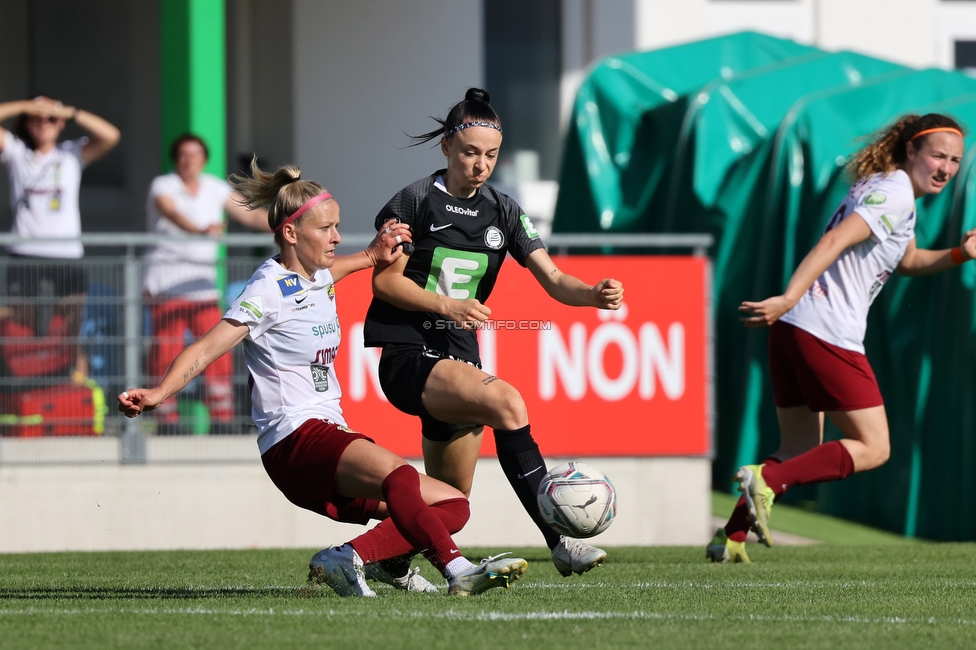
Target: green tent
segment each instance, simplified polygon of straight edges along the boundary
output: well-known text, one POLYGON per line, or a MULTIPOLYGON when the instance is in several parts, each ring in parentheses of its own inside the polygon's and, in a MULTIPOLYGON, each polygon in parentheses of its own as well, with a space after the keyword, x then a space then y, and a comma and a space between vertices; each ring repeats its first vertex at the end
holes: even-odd
POLYGON ((663 144, 652 148, 642 146, 645 141, 658 142, 673 139, 677 127, 666 120, 645 124, 646 115, 659 109, 680 119, 680 107, 685 106, 689 95, 716 78, 728 77, 790 58, 822 55, 817 49, 789 41, 747 32, 654 51, 619 55, 599 62, 590 72, 577 94, 570 126, 566 139, 554 226, 565 232, 623 231, 641 214, 646 203, 630 193, 647 194, 644 188, 658 185, 665 170, 659 155, 648 161, 640 155, 667 150, 663 144))

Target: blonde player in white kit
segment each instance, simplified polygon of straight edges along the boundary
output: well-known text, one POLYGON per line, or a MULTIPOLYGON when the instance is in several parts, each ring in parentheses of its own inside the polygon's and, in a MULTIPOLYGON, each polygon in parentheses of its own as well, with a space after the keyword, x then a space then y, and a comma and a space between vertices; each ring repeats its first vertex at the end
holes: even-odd
POLYGON ((264 262, 217 324, 178 355, 156 389, 131 388, 119 395, 119 410, 130 418, 154 409, 185 386, 215 360, 241 342, 252 383, 252 417, 259 430, 258 445, 267 474, 288 499, 299 506, 339 521, 364 524, 371 518, 383 519, 377 526, 345 544, 320 551, 309 561, 310 580, 326 583, 342 596, 376 596, 366 582, 367 574, 407 591, 437 591, 431 584, 395 559, 421 552, 448 580, 448 595, 470 596, 494 587, 507 587, 525 571, 528 564, 520 558, 489 559, 476 566, 462 556, 451 536, 469 520, 468 502, 457 489, 417 472, 401 458, 346 426, 339 401, 341 394, 333 364, 341 344, 334 283, 354 271, 391 263, 403 254, 399 244, 411 242, 408 226, 389 221, 366 251, 337 259, 339 205, 320 184, 300 179, 300 169, 286 166, 272 174, 261 171, 252 161, 252 178, 231 177, 248 207, 269 206, 268 220, 281 254, 264 262))
POLYGON ((760 464, 742 466, 736 476, 742 496, 726 526, 718 530, 705 555, 714 562, 749 562, 743 543, 751 527, 766 546, 773 545, 767 522, 774 500, 791 486, 843 479, 853 473, 874 469, 887 461, 890 453, 889 432, 882 396, 862 346, 869 307, 892 273, 922 275, 944 271, 976 257, 976 229, 965 233, 958 248, 942 250, 920 250, 915 243, 916 198, 940 193, 957 172, 964 152, 963 129, 952 118, 938 114, 904 116, 856 155, 848 168, 858 180, 828 222, 824 234, 794 272, 783 295, 740 305, 741 321, 749 328, 771 327, 769 342, 770 371, 781 436, 780 448, 760 464), (822 443, 825 413, 843 434, 843 440, 822 443))

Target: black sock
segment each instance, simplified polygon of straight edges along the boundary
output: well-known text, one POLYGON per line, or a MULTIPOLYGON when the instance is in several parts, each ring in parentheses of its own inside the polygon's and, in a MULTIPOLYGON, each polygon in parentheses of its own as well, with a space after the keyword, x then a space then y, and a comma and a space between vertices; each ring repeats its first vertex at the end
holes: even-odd
POLYGON ((407 575, 411 567, 411 565, 416 553, 409 553, 400 556, 383 560, 379 563, 384 570, 390 575, 395 578, 401 578, 407 575))
POLYGON ((494 429, 495 443, 499 462, 507 478, 525 509, 544 536, 548 547, 552 549, 559 543, 560 535, 545 522, 539 511, 537 497, 537 489, 547 472, 547 467, 537 445, 531 435, 530 424, 515 430, 494 429))

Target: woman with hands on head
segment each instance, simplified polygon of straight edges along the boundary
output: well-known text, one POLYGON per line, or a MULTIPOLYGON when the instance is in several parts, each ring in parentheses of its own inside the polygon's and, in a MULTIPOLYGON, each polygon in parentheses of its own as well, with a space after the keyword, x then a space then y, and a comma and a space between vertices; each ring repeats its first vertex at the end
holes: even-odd
MULTIPOLYGON (((13 257, 46 260, 28 265, 10 265, 6 275, 7 300, 16 305, 11 317, 32 336, 44 328, 51 334, 57 332, 66 337, 79 337, 82 304, 87 293, 87 279, 83 267, 62 262, 80 259, 84 254, 83 245, 77 239, 82 233, 79 199, 82 171, 114 148, 121 137, 118 128, 97 115, 45 96, 38 96, 27 100, 0 103, 0 122, 19 115, 14 134, 0 127, 0 161, 7 167, 13 216, 12 234, 34 239, 10 245, 9 250, 13 257), (35 304, 42 283, 50 283, 58 301, 53 314, 61 323, 38 323, 35 304), (87 137, 71 140, 59 141, 68 121, 73 121, 87 132, 87 137)), ((70 365, 77 380, 87 376, 87 360, 79 344, 74 343, 70 365)))
POLYGON ((489 559, 476 566, 462 556, 450 535, 462 528, 469 516, 468 501, 453 487, 418 473, 401 458, 345 425, 339 401, 341 393, 333 365, 341 343, 334 284, 356 270, 395 263, 403 254, 398 244, 412 241, 407 226, 387 221, 366 251, 347 257, 336 257, 340 211, 336 200, 318 183, 301 179, 297 167, 282 167, 274 173, 263 172, 252 162, 253 178, 231 177, 247 207, 268 205, 268 220, 281 254, 262 263, 220 321, 178 355, 156 388, 130 388, 118 396, 119 408, 129 418, 157 408, 222 355, 241 343, 252 383, 252 417, 259 430, 258 445, 267 474, 286 497, 296 505, 339 521, 364 524, 371 518, 383 519, 377 526, 345 544, 315 553, 309 564, 309 580, 326 583, 342 596, 376 596, 366 582, 367 574, 407 591, 437 591, 402 559, 421 552, 448 579, 448 595, 471 596, 496 586, 506 587, 524 572, 528 564, 520 558, 489 559))
MULTIPOLYGON (((32 99, 0 103, 0 122, 19 115, 14 134, 0 128, 0 161, 7 165, 11 187, 11 204, 14 214, 13 234, 36 238, 71 238, 81 235, 81 220, 78 202, 82 169, 100 159, 115 147, 121 136, 118 128, 95 114, 44 96, 38 96, 32 99), (88 137, 58 142, 69 120, 73 121, 88 133, 88 137)), ((20 256, 44 258, 79 259, 84 255, 81 242, 52 241, 48 242, 35 241, 11 245, 11 253, 20 256)))
POLYGON ((848 169, 857 181, 828 222, 820 240, 799 264, 782 295, 740 304, 741 320, 749 328, 770 327, 769 344, 770 373, 781 438, 780 448, 759 464, 742 466, 735 476, 743 495, 725 527, 718 530, 705 555, 715 562, 749 562, 743 545, 750 526, 766 546, 773 545, 768 523, 772 503, 791 486, 843 479, 853 473, 870 470, 885 463, 890 453, 888 422, 877 380, 863 351, 868 309, 893 271, 906 275, 923 275, 947 270, 976 257, 976 229, 963 234, 960 247, 943 250, 918 249, 914 234, 916 220, 915 199, 941 192, 959 169, 964 149, 962 127, 951 118, 942 114, 905 115, 855 155, 848 169), (837 426, 844 439, 823 443, 824 415, 837 426))
POLYGON ((385 395, 396 408, 421 419, 426 472, 469 495, 485 426, 493 428, 499 462, 523 506, 543 534, 556 567, 562 575, 580 574, 603 563, 607 553, 581 541, 562 537, 547 525, 538 511, 536 491, 548 469, 531 432, 526 405, 515 387, 481 369, 477 332, 492 314, 486 303, 507 254, 529 271, 552 298, 567 305, 617 310, 622 303, 623 287, 619 281, 605 278, 593 286, 561 271, 547 253, 532 223, 515 201, 487 184, 498 158, 502 140, 502 124, 484 90, 471 88, 434 131, 414 137, 417 145, 437 139, 448 166, 402 189, 381 210, 374 223, 378 229, 391 218, 411 226, 414 250, 388 266, 373 270, 374 297, 366 317, 364 333, 366 346, 383 347, 378 375, 385 395))

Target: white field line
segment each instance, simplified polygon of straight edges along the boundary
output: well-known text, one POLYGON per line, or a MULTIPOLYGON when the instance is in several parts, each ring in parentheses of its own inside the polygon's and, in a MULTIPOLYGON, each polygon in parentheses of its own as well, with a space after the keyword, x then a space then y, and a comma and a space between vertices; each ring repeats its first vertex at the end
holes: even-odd
POLYGON ((492 611, 468 612, 449 610, 438 613, 386 610, 373 612, 278 608, 220 609, 199 607, 179 608, 87 608, 55 609, 31 608, 0 608, 0 617, 11 616, 88 616, 100 614, 118 614, 152 616, 166 615, 243 616, 287 616, 335 619, 360 619, 370 615, 387 620, 391 618, 412 619, 442 619, 461 622, 482 621, 543 621, 566 620, 576 621, 599 620, 694 621, 778 623, 791 622, 891 626, 908 625, 923 625, 940 627, 957 626, 976 626, 976 619, 938 619, 934 617, 866 616, 723 615, 703 614, 665 613, 639 611, 542 611, 510 613, 492 611))
MULTIPOLYGON (((641 581, 627 584, 592 581, 585 582, 568 578, 560 581, 519 581, 513 588, 518 590, 531 589, 657 589, 685 589, 689 590, 758 588, 763 589, 800 589, 805 590, 813 588, 838 589, 882 588, 887 590, 891 585, 883 581, 869 581, 865 580, 840 582, 807 580, 783 582, 741 581, 720 582, 714 583, 685 581, 641 581)), ((139 591, 149 594, 159 591, 168 593, 176 590, 189 592, 214 593, 225 592, 229 593, 246 592, 298 591, 306 588, 306 584, 284 585, 252 585, 224 585, 220 586, 192 585, 161 588, 146 587, 139 591)), ((933 589, 942 588, 965 588, 976 589, 976 579, 927 581, 922 586, 933 589)), ((392 586, 377 582, 371 582, 373 589, 394 590, 392 586)), ((435 586, 446 590, 446 582, 434 580, 435 586)), ((85 589, 66 587, 65 592, 82 591, 85 589)), ((315 588, 328 589, 324 585, 315 588)))

